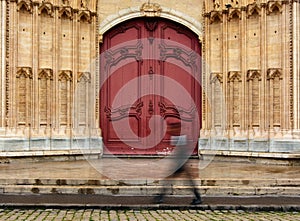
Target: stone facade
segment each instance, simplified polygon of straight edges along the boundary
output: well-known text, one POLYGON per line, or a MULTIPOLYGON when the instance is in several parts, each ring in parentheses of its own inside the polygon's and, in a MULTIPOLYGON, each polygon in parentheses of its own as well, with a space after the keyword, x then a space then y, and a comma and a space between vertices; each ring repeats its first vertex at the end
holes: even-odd
POLYGON ((2 19, 1 38, 1 62, 2 66, 1 73, 1 134, 0 143, 2 155, 24 155, 81 154, 83 151, 101 153, 101 138, 98 119, 99 114, 95 111, 98 97, 97 88, 98 78, 96 57, 98 53, 97 36, 97 22, 96 3, 85 1, 38 1, 22 0, 20 1, 1 1, 1 15, 2 19))
POLYGON ((203 43, 203 48, 205 57, 203 79, 204 91, 209 94, 203 97, 203 126, 199 141, 201 149, 227 150, 231 152, 247 152, 276 153, 280 152, 289 153, 300 151, 299 128, 299 80, 299 26, 299 3, 295 1, 220 1, 216 0, 207 2, 204 14, 205 37, 203 43))
POLYGON ((103 34, 108 30, 121 22, 132 18, 146 16, 166 18, 181 23, 197 34, 202 45, 203 65, 202 128, 200 132, 199 151, 216 150, 241 153, 293 153, 300 150, 300 81, 300 53, 300 3, 296 0, 276 0, 272 1, 260 0, 227 1, 223 0, 188 1, 174 0, 170 1, 164 0, 148 3, 138 0, 71 0, 1 0, 0 5, 0 50, 1 75, 0 88, 0 156, 11 156, 67 154, 79 154, 83 152, 102 154, 101 131, 99 127, 99 64, 97 59, 103 34))

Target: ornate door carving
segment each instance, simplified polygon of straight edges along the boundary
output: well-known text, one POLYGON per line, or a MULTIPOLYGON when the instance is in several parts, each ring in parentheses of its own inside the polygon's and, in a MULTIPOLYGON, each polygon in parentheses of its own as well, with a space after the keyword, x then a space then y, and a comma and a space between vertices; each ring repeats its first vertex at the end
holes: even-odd
POLYGON ((104 35, 100 58, 100 126, 102 130, 105 148, 105 153, 122 154, 167 154, 170 149, 169 138, 166 132, 166 121, 181 120, 182 132, 188 135, 189 139, 194 141, 195 149, 200 127, 200 104, 201 98, 200 81, 201 77, 200 44, 196 35, 181 25, 167 20, 155 18, 140 18, 125 22, 113 28, 104 35))

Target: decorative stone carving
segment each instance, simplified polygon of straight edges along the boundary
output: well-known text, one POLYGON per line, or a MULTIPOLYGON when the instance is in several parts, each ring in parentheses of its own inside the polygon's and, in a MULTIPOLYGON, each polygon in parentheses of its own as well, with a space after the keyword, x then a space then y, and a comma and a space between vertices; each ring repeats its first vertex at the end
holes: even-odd
POLYGON ((91 12, 87 10, 79 10, 78 17, 78 21, 81 22, 86 22, 91 23, 92 19, 91 12))
POLYGON ((280 13, 282 13, 283 7, 283 2, 281 1, 269 1, 267 4, 266 12, 267 14, 268 15, 272 13, 275 13, 277 11, 280 13))
POLYGON ((72 8, 68 6, 63 6, 65 7, 60 8, 58 13, 58 17, 61 18, 63 18, 64 17, 72 20, 73 18, 73 10, 72 8))
POLYGON ((86 82, 90 82, 91 80, 91 76, 90 72, 78 72, 78 75, 77 82, 83 81, 86 82))
POLYGON ((217 81, 221 83, 223 83, 223 74, 221 73, 211 73, 210 78, 210 82, 211 84, 217 82, 217 81))
POLYGON ((30 67, 19 67, 18 66, 17 71, 16 77, 19 78, 22 76, 26 77, 24 78, 30 78, 31 80, 33 76, 32 72, 32 68, 30 67))
POLYGON ((43 78, 53 80, 53 73, 52 69, 39 69, 38 74, 38 79, 42 79, 43 78))
POLYGON ((17 11, 25 10, 26 11, 30 13, 34 12, 33 11, 33 6, 32 1, 28 0, 22 0, 18 2, 17 5, 17 11))
POLYGON ((261 80, 261 75, 260 70, 248 70, 247 73, 247 81, 252 80, 255 78, 259 78, 257 79, 261 80))
POLYGON ((212 11, 210 14, 210 24, 215 23, 222 22, 222 12, 218 11, 212 11))
POLYGON ((60 70, 58 76, 59 76, 58 80, 60 81, 64 80, 68 81, 72 81, 72 71, 68 70, 60 70))
POLYGON ((268 80, 273 79, 276 77, 279 77, 277 78, 282 79, 282 72, 281 68, 269 68, 267 71, 267 78, 268 80))
POLYGON ((238 71, 231 71, 229 72, 228 73, 228 82, 240 81, 239 82, 241 81, 241 73, 238 71))
POLYGON ((241 10, 236 8, 232 9, 229 10, 228 21, 229 21, 235 18, 240 19, 241 19, 241 10))
POLYGON ((43 13, 45 13, 52 17, 53 17, 54 13, 53 7, 54 8, 52 4, 47 2, 41 2, 43 3, 39 6, 38 10, 38 14, 41 15, 43 13))
POLYGON ((261 8, 255 1, 254 3, 247 6, 247 18, 251 17, 252 16, 258 15, 259 17, 261 14, 261 8))
POLYGON ((141 7, 140 9, 142 16, 151 17, 156 17, 160 16, 160 14, 162 10, 161 6, 159 4, 155 3, 144 3, 141 7))

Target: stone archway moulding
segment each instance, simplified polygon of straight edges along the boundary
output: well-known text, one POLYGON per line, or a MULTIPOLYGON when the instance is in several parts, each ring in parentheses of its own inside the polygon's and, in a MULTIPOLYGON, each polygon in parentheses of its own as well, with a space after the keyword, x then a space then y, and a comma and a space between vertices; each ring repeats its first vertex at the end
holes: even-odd
MULTIPOLYGON (((107 18, 100 23, 99 27, 99 31, 100 41, 103 34, 111 28, 118 24, 122 22, 133 18, 142 17, 146 17, 141 9, 141 7, 137 6, 136 7, 132 7, 120 11, 116 14, 108 16, 107 18)), ((200 22, 181 12, 176 10, 164 7, 161 7, 161 11, 159 12, 159 16, 155 16, 155 17, 159 17, 166 18, 173 21, 177 22, 187 27, 196 34, 197 34, 200 41, 202 41, 202 26, 200 22)))

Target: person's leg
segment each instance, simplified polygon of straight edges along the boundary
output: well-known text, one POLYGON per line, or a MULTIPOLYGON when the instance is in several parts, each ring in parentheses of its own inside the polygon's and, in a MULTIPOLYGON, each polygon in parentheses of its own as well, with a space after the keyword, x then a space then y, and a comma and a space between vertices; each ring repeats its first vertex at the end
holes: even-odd
POLYGON ((195 198, 191 203, 194 205, 199 204, 203 203, 202 202, 200 191, 199 191, 195 182, 193 179, 191 172, 189 171, 189 167, 188 169, 186 165, 184 168, 187 175, 190 183, 193 189, 193 194, 194 192, 195 198))

